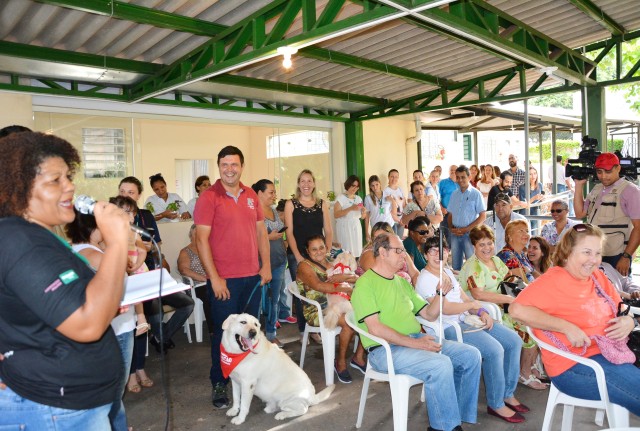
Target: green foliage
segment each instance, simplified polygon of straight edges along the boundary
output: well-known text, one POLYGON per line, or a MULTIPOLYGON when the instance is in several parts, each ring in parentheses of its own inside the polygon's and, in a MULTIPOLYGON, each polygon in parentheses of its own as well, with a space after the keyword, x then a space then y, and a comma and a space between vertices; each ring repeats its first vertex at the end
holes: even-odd
POLYGON ((529 99, 528 102, 529 104, 535 106, 539 106, 557 108, 573 109, 573 93, 569 92, 564 93, 552 94, 529 99))
MULTIPOLYGON (((621 77, 624 77, 633 66, 640 61, 640 38, 622 43, 622 62, 621 77)), ((612 80, 616 78, 616 64, 615 47, 602 59, 598 65, 597 71, 598 81, 612 80)), ((636 83, 617 85, 609 87, 614 91, 622 91, 624 95, 626 102, 630 104, 631 108, 640 114, 640 84, 636 83)), ((587 57, 593 59, 598 55, 600 51, 595 51, 587 54, 587 57)), ((637 71, 634 76, 638 75, 637 71)))
MULTIPOLYGON (((576 158, 581 150, 581 142, 570 140, 556 140, 556 151, 557 155, 562 155, 564 161, 569 158, 576 158)), ((551 160, 552 156, 551 149, 551 142, 542 142, 542 155, 543 161, 551 160)), ((617 150, 621 150, 625 140, 619 139, 614 139, 613 142, 609 141, 607 143, 607 149, 612 152, 617 150)), ((533 144, 529 150, 530 160, 533 162, 539 162, 539 148, 538 144, 533 144)))

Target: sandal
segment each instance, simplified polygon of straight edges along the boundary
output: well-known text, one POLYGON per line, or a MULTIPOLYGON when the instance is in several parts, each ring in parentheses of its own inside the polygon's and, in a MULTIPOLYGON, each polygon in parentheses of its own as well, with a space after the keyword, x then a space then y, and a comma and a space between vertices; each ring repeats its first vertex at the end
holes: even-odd
POLYGON ((316 343, 322 345, 322 338, 320 334, 316 333, 310 333, 309 335, 309 339, 313 340, 316 343))
POLYGON ((532 374, 535 377, 543 383, 548 384, 546 383, 550 383, 550 380, 544 369, 540 364, 536 362, 531 368, 532 374))
POLYGON ((519 377, 519 383, 520 383, 527 386, 532 389, 537 390, 544 390, 548 388, 548 385, 543 383, 533 375, 529 375, 529 377, 525 379, 525 377, 521 375, 519 377))
POLYGON ((153 386, 154 386, 154 382, 147 376, 145 378, 141 378, 137 371, 136 373, 136 377, 137 381, 142 387, 149 388, 153 386))
POLYGON ((150 330, 151 326, 150 324, 145 322, 146 323, 141 323, 137 325, 135 329, 136 329, 135 336, 138 336, 143 334, 150 330))
POLYGON ((129 392, 136 393, 140 393, 141 391, 141 387, 137 382, 131 383, 130 381, 127 385, 127 389, 129 392))

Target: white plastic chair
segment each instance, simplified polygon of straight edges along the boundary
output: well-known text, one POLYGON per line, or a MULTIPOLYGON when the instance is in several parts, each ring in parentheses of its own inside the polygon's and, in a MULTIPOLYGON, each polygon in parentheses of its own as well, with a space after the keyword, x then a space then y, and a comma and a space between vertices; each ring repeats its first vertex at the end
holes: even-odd
MULTIPOLYGON (((206 284, 206 282, 196 282, 190 277, 183 276, 183 279, 187 281, 191 288, 190 291, 191 296, 194 301, 194 308, 192 313, 186 323, 187 325, 194 324, 197 342, 203 342, 203 327, 202 323, 207 320, 204 313, 204 303, 196 295, 195 288, 206 284)), ((188 332, 189 341, 191 344, 190 330, 188 332)))
POLYGON ((541 340, 533 334, 531 328, 526 328, 530 335, 538 344, 540 348, 582 364, 591 368, 595 373, 600 396, 600 400, 587 400, 570 396, 563 393, 551 382, 551 386, 542 427, 542 431, 549 431, 553 420, 554 411, 557 404, 564 404, 562 423, 562 431, 570 431, 572 427, 573 415, 575 406, 598 409, 595 421, 598 426, 603 426, 605 413, 611 428, 623 428, 629 426, 629 412, 624 407, 610 402, 603 368, 598 363, 593 360, 564 351, 541 340))
POLYGON ((317 333, 321 335, 322 341, 324 365, 326 385, 328 386, 334 384, 334 378, 335 342, 335 337, 342 331, 339 326, 334 329, 329 329, 325 328, 321 307, 319 303, 304 296, 299 293, 297 283, 294 281, 287 286, 288 291, 294 296, 307 303, 317 307, 319 326, 317 327, 306 324, 303 336, 299 367, 303 368, 309 333, 317 333))
MULTIPOLYGON (((356 424, 356 428, 360 428, 362 424, 369 386, 371 380, 389 381, 391 391, 394 431, 406 431, 407 427, 408 411, 408 402, 409 390, 413 385, 424 384, 421 380, 405 374, 396 374, 394 368, 389 344, 383 339, 372 335, 366 331, 357 326, 353 312, 351 312, 345 315, 347 324, 357 332, 361 337, 364 336, 379 343, 386 351, 388 372, 386 373, 379 372, 373 369, 368 360, 364 379, 356 424)), ((424 401, 424 389, 422 389, 421 401, 424 401)))

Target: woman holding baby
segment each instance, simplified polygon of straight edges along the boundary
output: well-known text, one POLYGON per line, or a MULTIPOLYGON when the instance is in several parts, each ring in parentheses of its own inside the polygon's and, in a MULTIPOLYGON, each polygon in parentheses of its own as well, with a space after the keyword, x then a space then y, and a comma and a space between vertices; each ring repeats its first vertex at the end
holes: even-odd
MULTIPOLYGON (((329 277, 326 273, 332 264, 326 258, 327 253, 325 238, 321 235, 314 235, 307 240, 306 247, 307 258, 298 264, 297 277, 298 288, 301 294, 320 303, 321 307, 325 309, 327 305, 327 295, 335 294, 349 298, 353 289, 352 285, 356 282, 357 276, 353 274, 336 274, 329 277)), ((341 327, 338 350, 334 367, 339 380, 343 383, 351 383, 352 379, 347 368, 346 356, 349 344, 355 332, 347 325, 344 314, 339 317, 337 325, 341 327)), ((313 326, 319 326, 316 306, 305 304, 303 310, 306 323, 313 326)), ((352 367, 362 369, 367 365, 364 356, 364 350, 360 344, 351 362, 352 367)))

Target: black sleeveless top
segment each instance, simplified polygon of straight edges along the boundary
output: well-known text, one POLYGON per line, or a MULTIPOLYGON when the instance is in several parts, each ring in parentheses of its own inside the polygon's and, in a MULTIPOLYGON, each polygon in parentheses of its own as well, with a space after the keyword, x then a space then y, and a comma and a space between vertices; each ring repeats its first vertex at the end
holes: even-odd
POLYGON ((297 247, 301 255, 307 258, 306 245, 308 238, 318 235, 323 235, 323 224, 324 224, 322 208, 323 203, 322 199, 312 207, 305 207, 296 199, 291 199, 292 203, 294 207, 292 216, 293 220, 293 232, 297 247))

